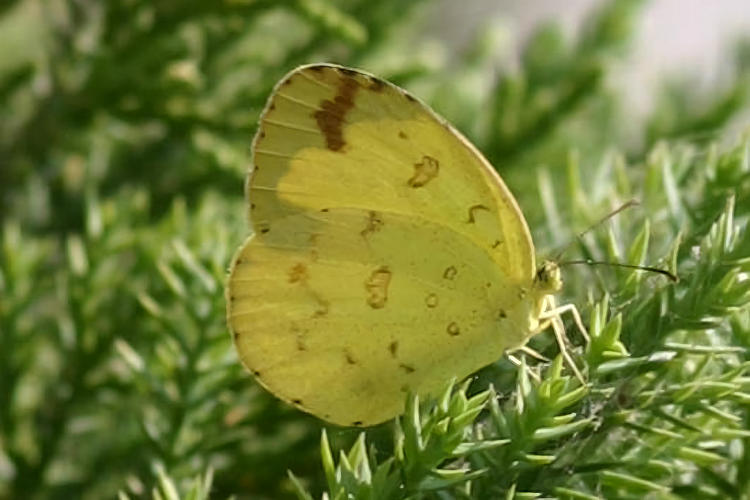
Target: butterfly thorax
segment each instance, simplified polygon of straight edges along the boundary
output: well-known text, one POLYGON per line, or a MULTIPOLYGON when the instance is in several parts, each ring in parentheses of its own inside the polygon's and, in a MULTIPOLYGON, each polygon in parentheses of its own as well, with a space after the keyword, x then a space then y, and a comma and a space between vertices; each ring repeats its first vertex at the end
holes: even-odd
POLYGON ((547 295, 559 292, 562 288, 562 282, 560 270, 558 264, 554 262, 544 260, 538 268, 534 280, 534 288, 536 292, 541 295, 547 295))
POLYGON ((525 345, 529 338, 539 332, 543 323, 540 319, 548 304, 550 295, 554 294, 560 291, 562 287, 562 281, 559 267, 556 263, 544 260, 538 268, 530 288, 523 289, 523 297, 518 306, 509 312, 508 317, 515 326, 515 338, 510 338, 508 349, 515 349, 525 345))
MULTIPOLYGON (((534 280, 531 294, 532 296, 530 301, 533 306, 532 318, 537 319, 541 316, 546 307, 548 296, 558 293, 562 288, 562 281, 560 269, 557 263, 551 261, 545 260, 538 267, 534 280)), ((533 330, 532 334, 537 332, 533 330)))

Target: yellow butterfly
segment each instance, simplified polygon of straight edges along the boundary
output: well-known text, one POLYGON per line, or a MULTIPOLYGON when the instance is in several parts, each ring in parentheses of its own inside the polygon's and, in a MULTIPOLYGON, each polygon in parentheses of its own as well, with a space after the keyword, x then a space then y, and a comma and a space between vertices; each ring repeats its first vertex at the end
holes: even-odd
POLYGON ((403 412, 406 393, 435 394, 452 377, 462 378, 497 360, 504 352, 521 347, 546 324, 552 303, 550 295, 562 287, 558 266, 547 261, 536 269, 534 248, 527 224, 513 196, 489 163, 464 137, 424 104, 397 86, 361 71, 328 64, 297 67, 277 84, 263 112, 253 146, 253 166, 246 182, 253 233, 235 255, 227 288, 228 321, 240 359, 262 385, 276 396, 330 423, 353 426, 375 425, 403 412))

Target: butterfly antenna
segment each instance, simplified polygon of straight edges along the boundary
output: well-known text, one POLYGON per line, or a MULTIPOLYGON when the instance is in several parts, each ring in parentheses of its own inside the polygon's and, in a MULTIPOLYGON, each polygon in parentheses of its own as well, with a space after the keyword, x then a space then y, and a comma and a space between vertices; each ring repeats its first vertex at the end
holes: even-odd
POLYGON ((632 269, 656 273, 666 276, 673 282, 678 282, 680 277, 667 270, 649 266, 643 266, 631 264, 620 263, 601 261, 596 261, 589 259, 582 259, 580 260, 574 260, 558 262, 558 266, 573 265, 577 264, 598 265, 617 267, 632 269))
MULTIPOLYGON (((640 205, 639 201, 635 199, 631 199, 606 215, 588 227, 577 235, 577 239, 580 239, 588 233, 619 213, 629 208, 640 205)), ((570 248, 575 243, 575 239, 566 245, 558 254, 554 260, 559 263, 562 257, 570 248)))

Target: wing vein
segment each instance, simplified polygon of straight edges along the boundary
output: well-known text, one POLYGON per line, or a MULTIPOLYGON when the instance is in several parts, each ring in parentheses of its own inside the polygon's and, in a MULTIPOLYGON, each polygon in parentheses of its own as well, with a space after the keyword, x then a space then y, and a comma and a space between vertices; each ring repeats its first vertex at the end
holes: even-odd
POLYGON ((307 74, 307 72, 303 71, 302 71, 298 73, 306 79, 315 84, 328 90, 336 90, 332 86, 307 74))
POLYGON ((294 103, 312 110, 320 111, 322 109, 317 106, 304 101, 304 100, 299 99, 279 91, 275 94, 277 96, 294 103))
POLYGON ((263 121, 264 124, 269 124, 274 125, 280 127, 316 134, 316 135, 321 133, 319 129, 315 128, 311 128, 290 124, 292 123, 287 123, 266 118, 263 121))
POLYGON ((295 155, 291 155, 271 150, 255 149, 255 155, 261 154, 271 156, 282 158, 291 159, 295 158, 295 155))

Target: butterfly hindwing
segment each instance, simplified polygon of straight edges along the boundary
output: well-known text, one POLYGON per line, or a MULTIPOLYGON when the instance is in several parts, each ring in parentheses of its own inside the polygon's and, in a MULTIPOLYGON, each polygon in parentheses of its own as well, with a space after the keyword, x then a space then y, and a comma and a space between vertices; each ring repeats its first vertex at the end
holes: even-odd
POLYGON ((358 210, 332 209, 304 222, 308 214, 290 216, 275 222, 279 231, 251 238, 237 257, 230 286, 232 323, 240 356, 260 381, 274 393, 327 420, 344 425, 377 423, 401 412, 406 392, 433 393, 451 376, 462 378, 500 357, 505 349, 523 341, 511 334, 522 330, 505 323, 501 303, 509 307, 518 302, 517 288, 504 284, 496 266, 483 250, 461 235, 445 234, 445 229, 422 219, 389 213, 379 214, 376 230, 370 217, 358 210), (408 241, 430 242, 429 254, 416 247, 409 251, 408 241), (508 335, 498 335, 498 328, 506 327, 508 335))

